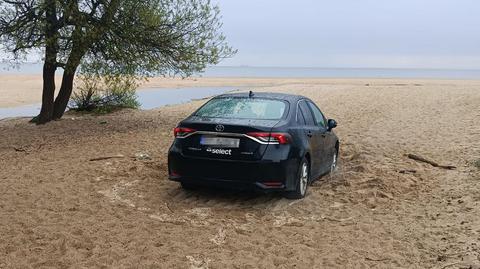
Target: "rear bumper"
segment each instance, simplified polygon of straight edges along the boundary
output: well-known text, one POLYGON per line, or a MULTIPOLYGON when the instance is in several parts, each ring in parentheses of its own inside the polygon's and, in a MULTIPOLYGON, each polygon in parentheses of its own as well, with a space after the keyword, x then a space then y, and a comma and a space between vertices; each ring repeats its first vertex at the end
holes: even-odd
POLYGON ((271 160, 249 161, 237 161, 200 158, 184 156, 180 152, 170 151, 168 158, 169 179, 178 182, 186 182, 198 185, 244 190, 260 190, 265 192, 272 191, 287 191, 295 189, 295 176, 297 172, 299 160, 293 159, 275 161, 271 160))

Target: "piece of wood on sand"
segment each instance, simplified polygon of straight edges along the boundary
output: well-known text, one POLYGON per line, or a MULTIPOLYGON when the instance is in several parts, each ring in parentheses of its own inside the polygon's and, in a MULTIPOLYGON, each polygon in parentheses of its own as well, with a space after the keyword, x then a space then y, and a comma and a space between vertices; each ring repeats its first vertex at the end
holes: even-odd
POLYGON ((407 157, 416 161, 423 162, 431 165, 434 167, 436 167, 451 170, 456 169, 456 166, 448 165, 441 165, 434 161, 430 160, 418 155, 412 154, 406 154, 407 157))
POLYGON ((107 156, 100 157, 89 159, 89 161, 97 161, 110 159, 121 158, 125 158, 125 156, 120 154, 117 155, 107 156))

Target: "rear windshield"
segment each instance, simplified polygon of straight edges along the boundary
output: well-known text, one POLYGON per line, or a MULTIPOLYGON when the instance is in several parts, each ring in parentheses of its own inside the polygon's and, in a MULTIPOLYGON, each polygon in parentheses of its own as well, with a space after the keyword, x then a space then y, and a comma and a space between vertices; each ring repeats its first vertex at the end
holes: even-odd
POLYGON ((209 101, 194 114, 201 117, 224 118, 249 119, 255 119, 276 120, 282 118, 287 107, 286 102, 279 100, 256 98, 228 97, 230 98, 216 98, 209 101))

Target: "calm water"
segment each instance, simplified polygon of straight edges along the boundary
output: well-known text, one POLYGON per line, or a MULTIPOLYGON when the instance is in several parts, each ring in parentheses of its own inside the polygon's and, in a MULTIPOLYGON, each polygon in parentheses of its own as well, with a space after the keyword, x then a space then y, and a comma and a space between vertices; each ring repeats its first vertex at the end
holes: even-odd
POLYGON ((268 77, 307 78, 432 78, 455 79, 480 79, 480 70, 455 70, 433 69, 392 69, 370 68, 295 68, 273 67, 211 67, 201 76, 206 77, 268 77))
POLYGON ((0 108, 0 119, 15 117, 32 117, 38 115, 40 111, 40 104, 37 104, 33 105, 27 105, 8 108, 0 108))
MULTIPOLYGON (((308 78, 316 78, 314 77, 326 78, 421 78, 467 79, 480 79, 480 70, 459 70, 437 69, 392 69, 370 68, 297 68, 275 67, 225 67, 217 66, 208 68, 203 74, 199 74, 196 76, 209 77, 285 77, 308 78)), ((42 64, 23 64, 16 68, 12 68, 5 64, 0 62, 0 74, 41 74, 42 68, 42 64)))
MULTIPOLYGON (((192 100, 206 98, 234 90, 232 87, 197 87, 193 88, 184 88, 172 89, 172 88, 140 90, 137 91, 138 99, 141 104, 141 109, 151 109, 161 107, 161 106, 178 104, 187 102, 192 100)), ((7 108, 0 108, 0 119, 14 117, 32 117, 39 114, 40 110, 40 104, 29 105, 7 108)))
POLYGON ((171 105, 183 103, 187 102, 192 100, 205 98, 225 93, 236 89, 232 87, 194 87, 192 88, 164 89, 155 89, 141 90, 137 91, 137 94, 141 103, 141 109, 151 109, 167 105, 171 105))

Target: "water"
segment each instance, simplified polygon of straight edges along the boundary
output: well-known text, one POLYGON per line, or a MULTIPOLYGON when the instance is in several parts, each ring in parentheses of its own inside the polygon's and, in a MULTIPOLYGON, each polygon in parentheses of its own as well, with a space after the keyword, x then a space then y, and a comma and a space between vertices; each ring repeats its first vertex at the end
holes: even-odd
POLYGON ((0 108, 0 119, 15 117, 31 117, 35 116, 39 114, 41 105, 39 104, 35 104, 33 105, 27 105, 8 108, 0 108))
POLYGON ((6 63, 0 63, 0 75, 4 74, 21 75, 33 75, 42 74, 43 64, 37 63, 25 63, 18 65, 13 66, 6 63))
MULTIPOLYGON (((145 110, 157 108, 163 106, 184 103, 192 100, 205 98, 225 93, 226 92, 234 90, 234 88, 230 87, 196 87, 192 88, 180 88, 176 89, 170 88, 160 88, 140 90, 137 91, 138 99, 141 104, 141 109, 145 109, 145 110)), ((39 114, 41 105, 39 104, 32 105, 27 105, 8 108, 0 108, 0 119, 15 117, 32 117, 39 114)))
MULTIPOLYGON (((308 68, 276 67, 261 67, 239 66, 234 67, 220 66, 208 67, 203 74, 197 74, 197 76, 208 77, 273 77, 278 78, 282 77, 291 78, 428 78, 451 79, 480 79, 480 70, 465 70, 443 69, 404 69, 382 68, 308 68)), ((0 74, 41 74, 42 70, 42 64, 38 63, 31 63, 21 64, 18 69, 13 69, 4 63, 0 63, 0 74)))
POLYGON ((166 89, 155 89, 141 90, 137 91, 138 98, 141 104, 141 109, 151 109, 167 105, 171 105, 183 103, 196 99, 200 99, 217 95, 222 94, 226 92, 234 90, 236 88, 228 87, 194 87, 190 88, 166 89))
POLYGON ((202 76, 205 77, 261 77, 284 78, 405 78, 460 79, 480 79, 480 70, 426 69, 401 69, 379 68, 298 68, 276 67, 209 67, 202 76))

